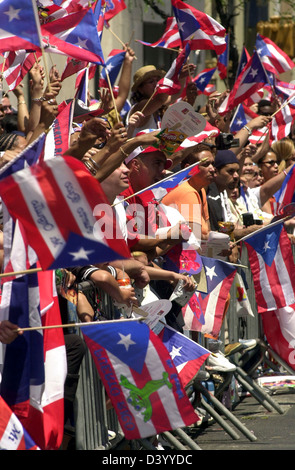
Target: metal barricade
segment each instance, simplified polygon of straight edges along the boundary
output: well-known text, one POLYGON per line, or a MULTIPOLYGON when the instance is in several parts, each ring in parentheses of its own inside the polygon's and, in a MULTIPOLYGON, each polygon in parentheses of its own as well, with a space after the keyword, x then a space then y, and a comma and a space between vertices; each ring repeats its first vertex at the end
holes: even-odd
MULTIPOLYGON (((106 450, 111 448, 124 438, 124 436, 120 429, 116 413, 113 409, 107 410, 105 390, 94 363, 88 348, 80 368, 80 376, 75 403, 76 439, 76 450, 106 450), (111 439, 108 431, 112 431, 116 436, 111 439)), ((113 318, 114 314, 112 302, 104 292, 99 292, 99 296, 104 316, 109 319, 113 318)), ((87 289, 92 287, 83 282, 83 290, 87 295, 87 289)), ((78 328, 76 333, 82 335, 78 328)))

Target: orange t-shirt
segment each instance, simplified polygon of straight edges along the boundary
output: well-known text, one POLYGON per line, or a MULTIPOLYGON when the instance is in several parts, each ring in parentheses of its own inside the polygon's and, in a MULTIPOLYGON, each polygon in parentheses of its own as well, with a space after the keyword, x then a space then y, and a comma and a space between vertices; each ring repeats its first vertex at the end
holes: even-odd
POLYGON ((189 179, 191 180, 186 181, 175 188, 171 191, 163 198, 162 203, 166 205, 174 205, 179 211, 190 225, 193 224, 200 224, 202 237, 207 237, 208 233, 208 228, 209 214, 206 196, 206 192, 204 188, 198 189, 194 187, 193 178, 189 179))

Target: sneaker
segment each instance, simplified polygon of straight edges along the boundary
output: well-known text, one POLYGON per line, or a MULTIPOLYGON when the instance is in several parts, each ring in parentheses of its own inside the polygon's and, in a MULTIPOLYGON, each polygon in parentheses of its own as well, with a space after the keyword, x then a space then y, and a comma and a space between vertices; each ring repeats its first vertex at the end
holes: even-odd
POLYGON ((226 345, 224 349, 225 355, 225 356, 229 356, 229 355, 237 353, 239 351, 244 348, 243 344, 239 343, 241 342, 237 342, 235 343, 231 343, 226 345))
POLYGON ((255 339, 238 339, 239 343, 242 344, 243 348, 249 350, 254 348, 257 344, 257 340, 255 339))
POLYGON ((233 364, 219 351, 218 353, 211 354, 207 359, 207 369, 211 371, 228 372, 232 372, 236 370, 236 366, 233 364))
POLYGON ((108 430, 108 439, 111 440, 115 439, 116 435, 116 433, 110 430, 108 430))

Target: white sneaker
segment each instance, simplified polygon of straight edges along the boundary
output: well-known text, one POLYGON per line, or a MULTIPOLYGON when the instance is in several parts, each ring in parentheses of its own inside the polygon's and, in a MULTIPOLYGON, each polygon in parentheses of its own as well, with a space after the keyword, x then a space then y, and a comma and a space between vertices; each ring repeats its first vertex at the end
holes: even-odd
POLYGON ((238 342, 243 345, 244 348, 246 349, 250 349, 254 348, 257 344, 257 340, 255 339, 239 339, 238 342))
POLYGON ((207 362, 208 370, 210 370, 222 372, 232 372, 236 370, 236 366, 229 361, 219 350, 217 353, 212 354, 207 358, 207 362))

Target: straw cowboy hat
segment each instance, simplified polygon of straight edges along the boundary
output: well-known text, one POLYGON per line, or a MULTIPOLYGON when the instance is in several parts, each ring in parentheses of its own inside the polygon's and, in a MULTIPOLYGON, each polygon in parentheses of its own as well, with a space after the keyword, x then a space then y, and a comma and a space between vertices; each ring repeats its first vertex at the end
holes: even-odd
POLYGON ((148 65, 142 67, 138 69, 134 75, 133 80, 133 84, 131 90, 133 92, 137 91, 138 87, 145 81, 151 77, 156 76, 160 77, 159 78, 159 79, 163 77, 165 75, 165 71, 156 69, 156 67, 152 65, 148 65))

